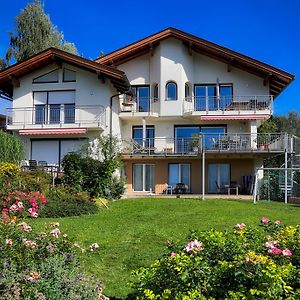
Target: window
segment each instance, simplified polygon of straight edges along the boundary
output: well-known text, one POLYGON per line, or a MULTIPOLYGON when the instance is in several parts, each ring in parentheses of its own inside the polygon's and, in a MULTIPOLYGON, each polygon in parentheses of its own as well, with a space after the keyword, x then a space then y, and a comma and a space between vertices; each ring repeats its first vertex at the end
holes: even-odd
POLYGON ((132 86, 132 90, 134 94, 137 105, 137 111, 140 112, 149 112, 150 110, 150 87, 147 85, 143 85, 145 86, 132 86))
POLYGON ((217 164, 210 164, 212 163, 208 164, 208 192, 211 193, 219 193, 223 191, 224 191, 225 185, 229 185, 230 183, 230 164, 223 164, 225 163, 217 164))
POLYGON ((195 85, 194 89, 195 99, 195 111, 202 111, 209 110, 211 111, 223 109, 231 102, 232 98, 233 90, 232 85, 220 84, 221 85, 211 84, 206 85, 195 85))
POLYGON ((58 124, 62 122, 67 123, 75 123, 75 90, 69 90, 67 91, 51 91, 35 92, 33 93, 35 112, 35 124, 58 124))
POLYGON ((203 135, 202 144, 205 149, 211 149, 215 148, 222 139, 226 132, 226 127, 221 127, 223 126, 217 127, 218 126, 212 127, 206 126, 202 126, 201 128, 201 132, 203 135))
POLYGON ((159 99, 159 93, 158 84, 155 84, 153 88, 153 100, 156 101, 159 99))
POLYGON ((177 84, 174 82, 168 82, 166 85, 166 100, 177 100, 177 84))
POLYGON ((155 130, 154 126, 148 126, 150 125, 146 126, 146 140, 143 139, 143 127, 141 126, 133 126, 132 131, 132 137, 136 143, 137 143, 146 147, 154 147, 154 144, 155 130))
POLYGON ((63 82, 76 82, 76 72, 68 69, 64 68, 63 73, 63 82))
POLYGON ((195 136, 199 136, 200 130, 200 126, 177 126, 179 127, 175 127, 175 152, 180 153, 185 153, 192 152, 194 144, 193 143, 193 137, 195 136))
POLYGON ((188 83, 185 83, 185 98, 191 97, 190 96, 190 87, 188 83))
POLYGON ((168 184, 174 186, 179 183, 182 183, 188 186, 188 190, 190 190, 190 164, 169 164, 169 168, 168 172, 169 176, 168 180, 168 184))
POLYGON ((155 166, 151 164, 133 164, 133 190, 135 191, 139 191, 150 192, 155 190, 154 183, 154 168, 155 166))
POLYGON ((51 71, 38 77, 33 79, 33 83, 57 83, 58 81, 58 69, 51 71))

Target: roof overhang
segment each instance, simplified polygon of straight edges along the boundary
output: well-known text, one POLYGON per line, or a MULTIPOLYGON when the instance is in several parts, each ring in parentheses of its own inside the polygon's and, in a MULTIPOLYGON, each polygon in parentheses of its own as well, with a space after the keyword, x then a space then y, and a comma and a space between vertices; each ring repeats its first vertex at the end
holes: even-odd
POLYGON ((129 83, 125 73, 112 67, 104 65, 64 51, 54 48, 49 48, 5 69, 0 72, 0 89, 9 96, 12 96, 13 91, 13 87, 19 85, 19 79, 23 76, 28 74, 38 69, 46 66, 52 63, 56 63, 60 66, 64 62, 94 73, 97 74, 100 79, 106 78, 110 79, 117 91, 123 93, 129 89, 129 83))
POLYGON ((228 65, 228 72, 233 68, 237 68, 261 77, 265 85, 269 84, 270 94, 276 96, 280 94, 294 79, 294 75, 257 60, 224 47, 174 28, 168 28, 131 44, 108 54, 98 58, 94 61, 107 65, 112 65, 117 66, 127 61, 148 53, 153 53, 155 47, 159 45, 160 41, 164 40, 171 37, 182 41, 187 48, 190 54, 194 51, 222 62, 228 65))

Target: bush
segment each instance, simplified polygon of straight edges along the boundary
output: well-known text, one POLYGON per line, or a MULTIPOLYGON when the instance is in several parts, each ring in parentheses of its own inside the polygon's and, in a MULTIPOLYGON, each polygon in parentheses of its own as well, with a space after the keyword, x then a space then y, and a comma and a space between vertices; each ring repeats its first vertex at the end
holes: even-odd
POLYGON ((23 158, 24 151, 23 150, 23 145, 20 139, 16 136, 6 133, 1 130, 0 131, 0 162, 7 162, 17 164, 19 164, 23 158))
POLYGON ((0 197, 0 204, 1 214, 11 217, 14 216, 21 217, 25 217, 29 216, 34 218, 38 217, 39 209, 47 202, 46 197, 38 192, 34 192, 26 193, 19 191, 12 192, 8 192, 7 195, 0 197))
MULTIPOLYGON (((5 222, 0 222, 0 252, 1 250, 0 263, 1 268, 0 275, 0 300, 15 299, 85 299, 89 300, 100 299, 100 293, 99 286, 80 271, 76 255, 77 250, 85 251, 83 250, 69 238, 61 233, 57 223, 52 223, 43 233, 35 233, 31 226, 23 222, 18 224, 13 221, 5 222)), ((90 250, 95 250, 99 245, 95 244, 90 246, 90 250)))
POLYGON ((61 187, 53 187, 47 194, 47 203, 41 208, 40 213, 40 217, 60 217, 77 216, 85 214, 93 214, 98 212, 98 207, 93 199, 85 192, 73 192, 65 188, 61 187))
POLYGON ((136 279, 134 286, 137 292, 137 299, 265 299, 299 299, 300 293, 300 246, 300 226, 292 227, 282 226, 279 221, 272 222, 263 217, 261 225, 252 227, 244 224, 237 224, 234 230, 222 232, 214 230, 191 234, 188 242, 182 247, 169 242, 169 251, 160 259, 147 268, 142 268, 135 273, 136 279))
POLYGON ((16 172, 12 168, 8 173, 8 169, 5 169, 6 174, 11 174, 10 176, 0 176, 0 196, 8 193, 6 192, 11 192, 15 190, 20 190, 24 192, 28 193, 32 191, 39 191, 44 194, 48 191, 51 183, 51 176, 43 170, 39 170, 28 172, 20 171, 22 172, 16 172))
POLYGON ((20 171, 20 167, 18 165, 11 163, 5 162, 1 162, 0 165, 0 177, 3 178, 15 178, 18 174, 19 176, 20 171))
POLYGON ((120 166, 120 160, 118 150, 118 140, 113 137, 111 141, 109 136, 100 136, 96 141, 94 146, 85 153, 70 153, 64 156, 62 163, 63 169, 64 169, 63 184, 73 188, 78 191, 87 191, 94 197, 120 198, 125 190, 124 184, 123 180, 117 178, 114 173, 120 166))

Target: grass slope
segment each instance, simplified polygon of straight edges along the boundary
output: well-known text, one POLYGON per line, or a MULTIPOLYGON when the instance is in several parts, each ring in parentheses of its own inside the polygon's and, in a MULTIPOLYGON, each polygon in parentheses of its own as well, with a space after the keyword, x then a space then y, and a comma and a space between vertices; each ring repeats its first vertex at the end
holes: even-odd
MULTIPOLYGON (((131 200, 117 201, 112 203, 109 209, 104 209, 98 214, 89 216, 55 219, 61 223, 61 229, 65 232, 74 237, 79 244, 86 247, 95 242, 100 243, 100 250, 92 255, 83 255, 82 260, 86 270, 104 281, 105 289, 105 294, 116 299, 125 299, 130 291, 130 272, 142 266, 147 266, 162 254, 165 249, 166 240, 171 239, 175 241, 183 241, 190 230, 206 230, 213 228, 222 230, 231 227, 237 223, 256 224, 263 215, 273 220, 280 219, 284 224, 294 225, 300 223, 300 207, 275 203, 260 203, 255 205, 247 201, 210 200, 202 201, 198 199, 133 199, 131 200)), ((38 219, 34 221, 40 228, 50 219, 38 219)))

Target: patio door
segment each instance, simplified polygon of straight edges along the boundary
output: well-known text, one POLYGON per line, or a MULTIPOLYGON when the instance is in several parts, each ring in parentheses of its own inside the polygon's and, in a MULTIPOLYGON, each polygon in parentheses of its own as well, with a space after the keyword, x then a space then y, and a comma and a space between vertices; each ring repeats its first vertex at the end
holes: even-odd
POLYGON ((150 112, 150 87, 146 85, 144 86, 132 86, 132 89, 134 93, 136 99, 137 105, 137 112, 150 112))
POLYGON ((218 164, 208 164, 208 193, 221 193, 225 191, 224 186, 230 184, 230 164, 224 163, 218 164))

